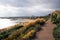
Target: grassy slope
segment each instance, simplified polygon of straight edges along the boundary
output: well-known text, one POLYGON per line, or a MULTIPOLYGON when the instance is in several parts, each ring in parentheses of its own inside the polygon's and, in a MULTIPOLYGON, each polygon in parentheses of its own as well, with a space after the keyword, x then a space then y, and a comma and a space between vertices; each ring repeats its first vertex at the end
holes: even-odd
POLYGON ((13 27, 5 31, 0 32, 0 40, 22 40, 20 39, 24 40, 27 40, 33 38, 34 34, 42 28, 40 26, 44 24, 45 20, 45 19, 42 18, 42 19, 39 18, 31 22, 26 23, 23 25, 18 24, 13 26, 11 26, 13 27))

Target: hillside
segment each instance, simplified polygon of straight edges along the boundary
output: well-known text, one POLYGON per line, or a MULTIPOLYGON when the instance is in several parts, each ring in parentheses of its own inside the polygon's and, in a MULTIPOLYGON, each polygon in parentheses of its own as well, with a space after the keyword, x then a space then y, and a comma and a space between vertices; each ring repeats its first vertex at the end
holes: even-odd
POLYGON ((6 28, 8 29, 1 30, 0 35, 0 40, 33 40, 31 39, 35 36, 36 32, 39 32, 37 31, 41 30, 41 25, 43 25, 45 23, 46 19, 42 18, 38 18, 34 20, 27 23, 25 23, 22 25, 18 24, 11 27, 12 28, 6 28))
POLYGON ((49 15, 44 17, 40 17, 35 19, 32 21, 25 23, 24 22, 21 26, 21 24, 17 24, 12 26, 9 28, 4 29, 0 30, 0 40, 60 40, 60 10, 57 10, 53 12, 49 15))

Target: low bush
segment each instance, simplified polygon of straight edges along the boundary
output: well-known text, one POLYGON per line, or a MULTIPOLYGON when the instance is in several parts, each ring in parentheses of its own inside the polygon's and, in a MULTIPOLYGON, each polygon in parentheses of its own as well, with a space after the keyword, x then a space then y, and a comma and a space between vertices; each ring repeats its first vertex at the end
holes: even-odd
POLYGON ((54 28, 53 34, 55 38, 55 40, 60 40, 60 24, 58 24, 56 28, 54 28))
POLYGON ((28 39, 28 40, 33 38, 36 32, 40 30, 41 28, 41 24, 42 26, 45 22, 45 19, 43 18, 39 18, 35 20, 24 24, 23 25, 17 24, 19 25, 15 25, 11 28, 6 31, 0 33, 0 39, 3 40, 21 40, 19 39, 23 40, 28 39))
POLYGON ((45 23, 46 19, 42 18, 39 18, 35 20, 37 24, 43 25, 45 23))
POLYGON ((51 14, 51 19, 52 23, 57 24, 59 24, 60 22, 60 11, 56 11, 51 14))
POLYGON ((32 30, 30 31, 22 37, 22 38, 26 40, 32 38, 36 31, 34 30, 32 30))
POLYGON ((1 35, 3 36, 0 36, 0 38, 1 39, 7 38, 12 32, 22 27, 24 27, 20 25, 20 26, 15 27, 10 29, 3 32, 0 32, 0 35, 1 35))

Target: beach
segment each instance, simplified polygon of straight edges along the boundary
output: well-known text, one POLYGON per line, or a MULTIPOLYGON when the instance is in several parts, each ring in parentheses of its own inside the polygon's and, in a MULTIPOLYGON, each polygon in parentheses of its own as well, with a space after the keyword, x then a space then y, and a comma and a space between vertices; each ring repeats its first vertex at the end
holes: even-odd
POLYGON ((7 28, 14 25, 18 24, 22 24, 32 21, 32 19, 18 19, 14 20, 10 19, 0 19, 0 29, 7 28))

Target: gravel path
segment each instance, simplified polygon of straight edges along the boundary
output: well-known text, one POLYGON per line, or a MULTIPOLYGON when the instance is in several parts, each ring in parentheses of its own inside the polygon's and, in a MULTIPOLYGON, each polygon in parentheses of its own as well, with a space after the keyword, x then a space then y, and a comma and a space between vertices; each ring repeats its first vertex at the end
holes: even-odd
POLYGON ((43 27, 42 25, 42 30, 38 32, 37 31, 36 38, 33 40, 55 40, 53 36, 53 32, 54 26, 50 21, 49 19, 43 27))

